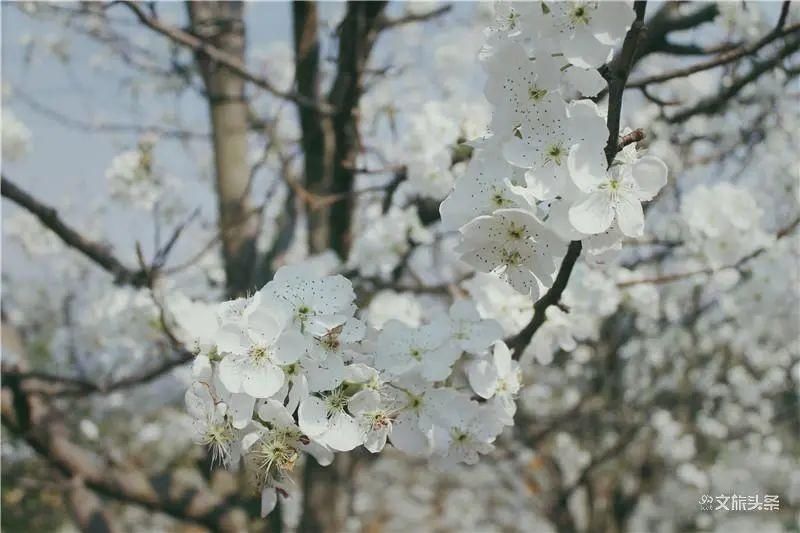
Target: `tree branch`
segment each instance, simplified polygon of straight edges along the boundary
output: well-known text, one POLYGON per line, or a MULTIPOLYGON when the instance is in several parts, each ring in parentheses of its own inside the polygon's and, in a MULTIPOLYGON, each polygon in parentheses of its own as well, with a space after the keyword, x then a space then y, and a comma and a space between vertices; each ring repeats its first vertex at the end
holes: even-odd
POLYGON ((683 122, 696 115, 709 115, 717 113, 724 108, 726 102, 737 95, 748 84, 758 79, 762 75, 778 66, 783 60, 800 49, 800 28, 794 28, 791 38, 787 39, 783 47, 770 58, 755 63, 749 73, 735 80, 725 87, 717 94, 700 101, 695 105, 681 111, 666 119, 673 124, 683 122))
POLYGON ((381 17, 378 24, 378 30, 380 31, 393 28, 402 25, 411 23, 428 21, 441 16, 451 11, 453 5, 447 4, 423 13, 411 13, 395 18, 381 17))
POLYGON ((559 269, 555 282, 545 295, 534 304, 534 314, 530 322, 515 336, 506 342, 513 351, 513 358, 518 360, 531 341, 533 336, 546 319, 546 309, 552 305, 558 304, 563 293, 566 288, 569 278, 582 249, 582 242, 577 240, 570 243, 566 254, 559 269))
POLYGON ((216 63, 225 67, 243 79, 267 91, 277 97, 293 102, 298 105, 313 108, 320 112, 329 113, 333 110, 328 106, 310 99, 296 92, 283 91, 274 86, 268 79, 259 76, 248 70, 245 64, 236 57, 212 45, 200 38, 179 28, 166 25, 156 18, 148 14, 141 5, 134 1, 120 0, 111 3, 109 6, 119 3, 128 7, 136 16, 142 24, 182 46, 186 47, 216 63))
POLYGON ((692 74, 725 65, 749 55, 755 54, 762 48, 774 41, 778 39, 796 32, 800 28, 800 24, 795 24, 785 29, 778 27, 758 41, 747 46, 745 46, 723 53, 716 57, 707 61, 697 63, 688 67, 675 70, 661 74, 638 79, 628 83, 627 87, 632 88, 641 88, 651 84, 660 83, 677 78, 688 76, 692 74))
POLYGON ((23 439, 39 455, 68 478, 77 478, 88 488, 101 495, 126 503, 135 504, 154 511, 161 512, 181 520, 205 526, 214 531, 234 532, 245 530, 241 518, 236 509, 205 487, 194 485, 181 487, 176 477, 168 473, 150 476, 130 465, 111 464, 93 452, 75 443, 69 436, 69 431, 64 422, 65 417, 46 404, 36 391, 29 390, 26 384, 12 374, 3 374, 1 411, 3 425, 13 434, 23 439))
POLYGON ((64 243, 80 252, 99 266, 114 276, 115 283, 122 284, 128 284, 138 287, 142 287, 148 284, 148 273, 142 270, 135 270, 125 266, 119 259, 112 254, 108 247, 85 237, 77 231, 62 221, 55 209, 40 202, 16 185, 3 174, 0 184, 2 191, 2 196, 7 198, 37 217, 41 223, 56 234, 64 243))
MULTIPOLYGON (((665 275, 656 277, 624 281, 617 284, 617 287, 624 288, 641 284, 664 284, 682 280, 698 275, 705 274, 712 274, 716 271, 728 268, 739 269, 748 262, 766 252, 769 248, 761 247, 741 258, 734 264, 715 269, 710 267, 692 271, 665 275)), ((780 239, 791 233, 800 223, 800 217, 797 217, 792 223, 781 229, 776 234, 776 239, 780 239)))

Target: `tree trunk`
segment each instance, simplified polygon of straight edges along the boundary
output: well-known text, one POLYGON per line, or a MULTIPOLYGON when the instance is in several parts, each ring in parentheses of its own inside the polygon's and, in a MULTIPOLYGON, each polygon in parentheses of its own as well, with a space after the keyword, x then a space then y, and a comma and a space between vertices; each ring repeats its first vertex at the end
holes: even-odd
MULTIPOLYGON (((249 200, 250 170, 247 156, 248 110, 244 92, 245 82, 241 77, 198 52, 196 60, 206 88, 212 129, 216 193, 218 198, 218 226, 222 242, 228 296, 240 296, 250 289, 255 259, 255 242, 258 230, 257 219, 249 200)), ((239 2, 187 2, 191 31, 213 45, 245 63, 245 27, 243 19, 243 4, 239 2)))

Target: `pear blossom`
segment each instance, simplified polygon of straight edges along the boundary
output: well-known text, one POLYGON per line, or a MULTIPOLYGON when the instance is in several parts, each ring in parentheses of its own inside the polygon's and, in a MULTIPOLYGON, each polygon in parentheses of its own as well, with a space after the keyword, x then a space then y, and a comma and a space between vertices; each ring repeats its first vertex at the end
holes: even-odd
POLYGON ((461 229, 463 240, 457 249, 463 253, 462 260, 477 270, 484 272, 494 272, 523 294, 531 294, 533 299, 538 298, 540 284, 548 288, 552 283, 558 259, 564 251, 564 244, 553 232, 548 229, 533 215, 521 209, 500 209, 490 216, 479 216, 461 229))
POLYGON ((465 299, 454 301, 449 310, 449 316, 453 341, 457 343, 462 350, 470 353, 477 354, 483 352, 495 340, 502 337, 503 331, 499 323, 495 320, 482 318, 475 304, 465 299))
POLYGON ((411 328, 399 321, 392 320, 386 323, 378 335, 377 344, 378 350, 375 356, 375 367, 392 375, 399 376, 407 372, 418 371, 426 379, 433 381, 445 380, 451 372, 451 368, 461 353, 458 347, 449 341, 450 335, 449 324, 445 321, 427 324, 415 329, 411 328))
POLYGON ((347 451, 351 450, 364 442, 364 438, 358 424, 351 414, 346 411, 349 399, 343 387, 339 387, 329 393, 316 396, 310 396, 300 403, 298 410, 298 420, 299 426, 305 434, 336 451, 347 451))
POLYGON ((503 423, 513 426, 513 417, 516 411, 515 398, 521 386, 521 370, 517 361, 512 360, 511 353, 505 342, 497 341, 494 345, 491 359, 487 358, 479 358, 467 363, 467 374, 470 385, 477 395, 485 399, 496 398, 499 403, 500 411, 503 415, 503 423))
POLYGON ((255 398, 268 398, 277 392, 284 384, 284 373, 280 366, 293 363, 304 353, 306 342, 301 333, 295 330, 283 330, 282 326, 272 315, 272 308, 267 305, 262 306, 259 297, 249 305, 256 308, 242 324, 227 324, 219 330, 218 349, 224 355, 219 367, 219 377, 226 388, 233 393, 244 392, 255 398))
POLYGON ((384 448, 388 436, 392 430, 391 410, 382 403, 380 394, 376 390, 365 389, 356 393, 348 402, 348 409, 354 416, 363 436, 364 447, 373 453, 378 453, 384 448))
POLYGON ((571 64, 581 68, 597 68, 610 59, 613 49, 621 43, 634 18, 632 2, 572 1, 563 2, 544 2, 540 4, 532 3, 522 12, 521 21, 526 28, 530 28, 540 41, 552 40, 551 49, 563 52, 564 56, 571 64))
POLYGON ((520 171, 517 177, 513 168, 498 154, 476 149, 463 175, 456 180, 453 190, 440 206, 440 211, 443 227, 448 230, 456 230, 478 216, 487 215, 498 209, 514 207, 530 207, 530 202, 520 190, 515 188, 513 183, 524 179, 520 171))
POLYGON ((588 196, 569 209, 569 220, 578 231, 590 235, 605 232, 616 219, 622 233, 630 237, 642 236, 644 229, 644 215, 641 202, 651 200, 667 182, 667 167, 661 160, 654 156, 647 155, 630 164, 613 165, 607 173, 581 163, 582 148, 579 144, 575 149, 570 151, 568 162, 573 180, 588 196))
POLYGON ((434 455, 439 465, 446 469, 460 462, 471 464, 477 463, 481 454, 487 454, 494 449, 493 442, 502 430, 502 422, 498 419, 484 415, 486 408, 471 400, 465 394, 453 394, 448 397, 441 411, 440 425, 435 425, 432 434, 434 450, 434 455))
POLYGON ((185 402, 187 410, 192 417, 192 424, 195 442, 208 447, 211 451, 212 461, 229 465, 233 463, 238 436, 227 411, 227 405, 215 399, 208 383, 194 382, 187 390, 185 396, 185 402))

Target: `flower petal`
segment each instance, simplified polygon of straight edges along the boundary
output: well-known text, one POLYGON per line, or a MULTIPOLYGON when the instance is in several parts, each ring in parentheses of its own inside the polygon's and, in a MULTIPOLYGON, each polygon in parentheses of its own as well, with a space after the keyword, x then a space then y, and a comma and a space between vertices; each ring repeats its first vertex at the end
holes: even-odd
POLYGON ((245 392, 256 398, 267 398, 273 395, 282 387, 284 380, 284 373, 280 368, 270 363, 266 363, 259 366, 250 366, 242 376, 242 387, 245 392))
POLYGON ((609 228, 614 218, 614 210, 612 206, 610 196, 602 191, 597 191, 590 194, 586 199, 570 208, 569 213, 569 219, 574 228, 583 233, 590 235, 600 233, 609 228))
POLYGON ((650 200, 666 185, 667 181, 668 169, 665 163, 660 159, 654 156, 647 155, 633 163, 631 170, 631 175, 638 186, 638 198, 641 200, 650 200))
POLYGON ((644 213, 640 202, 634 194, 620 194, 618 202, 616 206, 619 228, 626 236, 633 237, 637 237, 643 235, 644 225, 644 213))
POLYGON ((301 430, 310 437, 317 437, 326 431, 328 427, 328 421, 327 417, 328 413, 327 408, 324 401, 317 397, 312 396, 307 398, 301 403, 298 409, 298 423, 301 430))

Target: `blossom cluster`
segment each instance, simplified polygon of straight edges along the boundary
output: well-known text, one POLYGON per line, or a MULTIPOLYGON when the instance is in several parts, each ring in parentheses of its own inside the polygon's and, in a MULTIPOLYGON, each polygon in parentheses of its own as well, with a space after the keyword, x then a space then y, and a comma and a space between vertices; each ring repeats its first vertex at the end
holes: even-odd
POLYGON ((193 381, 185 395, 187 408, 193 419, 197 442, 209 446, 215 459, 233 468, 242 461, 262 492, 264 513, 275 505, 277 492, 286 493, 288 474, 303 454, 311 454, 322 466, 331 463, 334 452, 346 452, 361 446, 376 454, 390 441, 394 447, 413 456, 428 457, 444 467, 460 462, 475 463, 480 453, 487 453, 504 426, 512 424, 520 381, 519 367, 501 339, 502 329, 496 321, 482 319, 471 300, 457 300, 446 315, 415 328, 392 318, 378 331, 356 316, 355 295, 351 283, 341 275, 318 277, 300 266, 281 267, 272 281, 250 297, 231 300, 215 306, 182 301, 171 308, 184 337, 197 354, 193 367, 193 381))
POLYGON ((598 262, 621 247, 622 238, 642 236, 644 228, 643 202, 652 199, 667 182, 667 166, 654 155, 643 155, 632 145, 625 147, 608 166, 605 151, 608 135, 604 113, 590 98, 597 95, 605 85, 596 68, 611 59, 612 50, 620 44, 635 15, 629 3, 622 2, 499 3, 496 23, 488 29, 483 57, 488 77, 484 94, 494 108, 489 133, 473 144, 476 149, 466 171, 457 179, 453 190, 440 207, 444 228, 461 232, 461 259, 477 270, 497 274, 518 291, 536 300, 543 289, 550 287, 568 240, 582 240, 589 255, 598 262))

